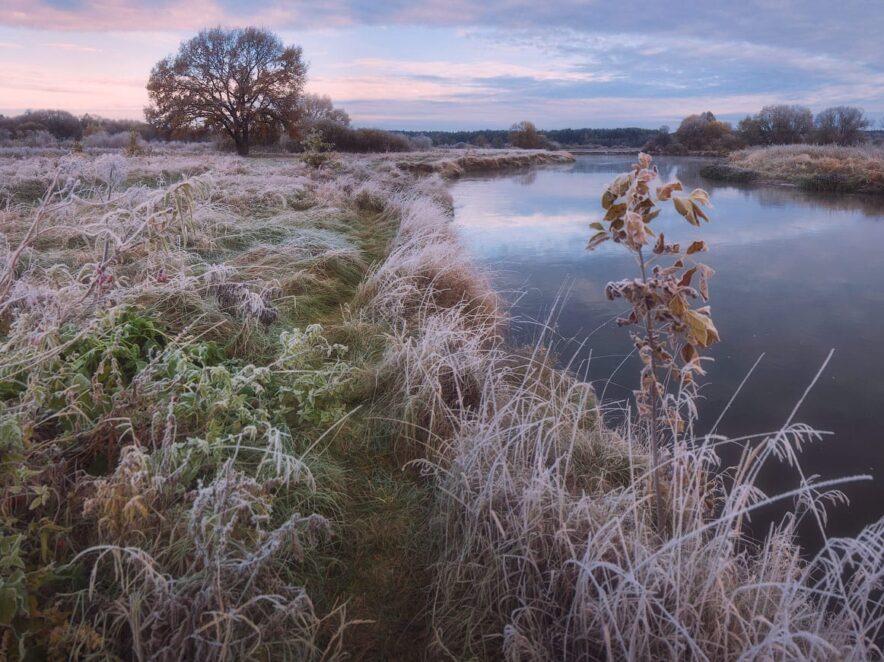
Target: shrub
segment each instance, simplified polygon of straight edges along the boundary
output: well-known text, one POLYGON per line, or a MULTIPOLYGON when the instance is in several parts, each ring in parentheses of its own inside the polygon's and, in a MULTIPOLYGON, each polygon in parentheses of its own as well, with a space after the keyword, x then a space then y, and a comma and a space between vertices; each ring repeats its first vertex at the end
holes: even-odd
POLYGON ((324 141, 334 146, 335 150, 345 152, 367 153, 374 152, 404 152, 412 150, 412 145, 406 137, 378 129, 366 128, 354 129, 330 120, 321 120, 315 124, 315 128, 320 132, 324 141))
POLYGON ((84 137, 82 143, 87 148, 111 148, 118 149, 127 147, 130 141, 131 132, 127 131, 121 131, 116 133, 110 134, 105 131, 101 130, 84 137))
POLYGON ((698 115, 690 115, 682 121, 676 133, 676 137, 679 143, 687 149, 700 151, 704 150, 725 151, 732 149, 739 143, 732 132, 730 124, 716 120, 715 116, 708 111, 698 115))
POLYGON ((312 167, 319 168, 333 158, 329 152, 333 145, 322 140, 322 132, 316 129, 311 129, 307 134, 303 142, 304 153, 303 156, 305 162, 312 167))
POLYGON ((522 149, 543 149, 546 145, 546 139, 537 130, 536 126, 531 122, 526 120, 515 124, 510 128, 509 139, 510 143, 515 147, 522 149))

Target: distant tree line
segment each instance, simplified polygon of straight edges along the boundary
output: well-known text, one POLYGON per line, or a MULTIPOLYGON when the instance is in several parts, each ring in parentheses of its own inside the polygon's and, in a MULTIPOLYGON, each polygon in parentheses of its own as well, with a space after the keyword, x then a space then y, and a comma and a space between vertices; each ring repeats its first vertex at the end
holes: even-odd
POLYGON ((516 146, 523 144, 530 148, 565 146, 588 146, 641 148, 646 142, 656 134, 657 130, 632 127, 609 129, 595 129, 591 128, 539 130, 529 121, 519 123, 508 129, 497 129, 446 131, 406 131, 400 132, 410 137, 428 137, 436 146, 466 146, 502 148, 509 145, 516 146))
POLYGON ((793 144, 802 143, 851 145, 862 144, 874 136, 868 130, 872 124, 861 109, 849 106, 840 106, 828 108, 814 115, 810 109, 803 105, 767 105, 754 115, 748 115, 738 123, 736 129, 728 122, 719 121, 710 111, 684 118, 674 134, 670 133, 669 127, 662 127, 643 145, 647 151, 675 154, 700 151, 729 151, 747 146, 793 144))
POLYGON ((128 134, 134 129, 146 140, 156 139, 160 137, 158 131, 146 123, 135 120, 113 119, 87 114, 78 117, 64 110, 29 110, 22 114, 14 116, 0 116, 0 139, 23 139, 36 133, 43 132, 58 140, 80 140, 99 133, 114 134, 128 134))

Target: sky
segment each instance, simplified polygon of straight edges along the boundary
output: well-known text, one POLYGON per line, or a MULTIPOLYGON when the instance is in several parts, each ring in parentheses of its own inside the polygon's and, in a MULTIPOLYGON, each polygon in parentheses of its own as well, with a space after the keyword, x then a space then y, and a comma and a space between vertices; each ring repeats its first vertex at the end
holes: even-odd
POLYGON ((204 27, 256 25, 274 30, 286 44, 302 45, 309 68, 307 91, 330 95, 359 125, 416 130, 503 128, 527 118, 543 129, 571 127, 674 126, 687 114, 711 110, 718 118, 734 121, 771 103, 803 104, 816 111, 843 103, 862 107, 876 122, 884 120, 884 0, 481 0, 154 0, 3 0, 0 4, 0 114, 16 114, 28 109, 55 108, 119 118, 141 118, 147 99, 145 86, 151 67, 204 27))

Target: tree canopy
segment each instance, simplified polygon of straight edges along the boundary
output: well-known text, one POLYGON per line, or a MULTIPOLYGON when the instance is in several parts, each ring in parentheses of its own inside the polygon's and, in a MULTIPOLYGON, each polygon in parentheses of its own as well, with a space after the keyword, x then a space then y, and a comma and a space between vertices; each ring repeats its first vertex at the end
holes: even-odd
POLYGON ((277 131, 296 122, 299 111, 299 101, 306 78, 306 68, 300 47, 283 45, 279 38, 267 30, 249 27, 242 29, 225 30, 221 28, 204 30, 191 39, 182 43, 177 54, 163 59, 153 67, 147 86, 151 104, 144 111, 150 124, 169 132, 205 127, 229 135, 240 155, 247 155, 254 136, 277 131))

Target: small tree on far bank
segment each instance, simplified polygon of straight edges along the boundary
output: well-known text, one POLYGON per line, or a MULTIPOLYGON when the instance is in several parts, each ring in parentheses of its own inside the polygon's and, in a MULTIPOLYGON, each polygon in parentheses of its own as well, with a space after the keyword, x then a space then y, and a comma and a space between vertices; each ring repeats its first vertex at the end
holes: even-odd
POLYGON ((514 147, 525 149, 543 149, 546 145, 546 141, 543 135, 539 133, 536 127, 532 122, 526 120, 516 123, 511 127, 509 136, 510 142, 514 147))
POLYGON ((865 131, 870 125, 870 121, 866 117, 861 109, 848 106, 838 106, 825 109, 817 114, 814 122, 815 128, 815 142, 825 144, 855 145, 864 142, 867 138, 865 131))
POLYGON ((813 130, 813 115, 810 109, 804 106, 779 104, 764 106, 760 112, 753 116, 748 116, 739 123, 738 130, 740 137, 748 144, 764 144, 768 145, 793 144, 807 142, 812 138, 813 130))
POLYGON ((149 123, 168 132, 204 127, 229 136, 240 155, 247 155, 254 136, 274 129, 285 128, 298 118, 298 103, 306 78, 306 64, 302 61, 302 48, 284 45, 274 34, 266 30, 250 28, 227 30, 216 28, 202 31, 196 37, 182 43, 177 54, 163 59, 153 68, 147 86, 151 105, 144 111, 149 123))
POLYGON ((725 151, 738 147, 738 142, 732 133, 731 124, 717 120, 712 112, 707 111, 697 115, 688 115, 681 123, 676 132, 677 141, 689 150, 707 150, 725 151))

